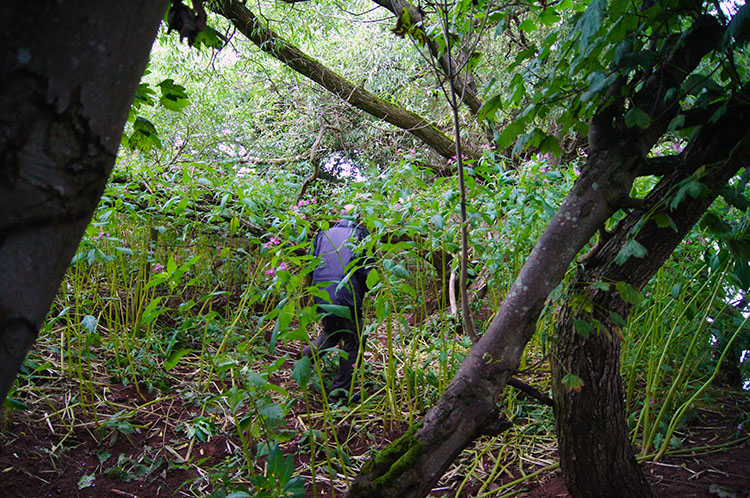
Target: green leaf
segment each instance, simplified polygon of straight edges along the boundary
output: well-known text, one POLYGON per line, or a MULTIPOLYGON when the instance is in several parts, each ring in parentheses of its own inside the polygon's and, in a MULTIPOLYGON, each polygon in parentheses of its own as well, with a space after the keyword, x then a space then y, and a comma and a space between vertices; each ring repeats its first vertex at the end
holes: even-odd
POLYGON ((529 18, 528 18, 521 22, 519 26, 520 31, 531 32, 535 31, 539 28, 538 27, 535 21, 529 18))
POLYGON ((444 224, 444 220, 442 216, 438 212, 431 217, 430 222, 439 230, 443 228, 444 224))
POLYGON ((670 132, 675 131, 680 129, 684 126, 685 122, 685 114, 679 114, 673 118, 669 123, 667 131, 670 132))
POLYGON ((608 292, 609 291, 611 287, 609 283, 604 282, 600 281, 598 281, 592 284, 592 288, 606 292, 608 292))
POLYGON ((581 95, 581 100, 586 101, 590 99, 600 91, 603 89, 607 80, 605 74, 600 71, 595 71, 590 73, 587 79, 589 86, 587 90, 581 95))
POLYGON ((3 402, 3 405, 5 408, 19 410, 28 410, 30 406, 9 396, 7 396, 3 402))
POLYGON ((539 18, 539 22, 546 26, 550 26, 558 23, 562 19, 558 13, 555 8, 548 7, 540 13, 539 18))
POLYGON ((591 38, 600 28, 604 9, 606 4, 604 0, 593 0, 588 6, 575 25, 574 31, 580 33, 580 53, 585 54, 591 38))
POLYGON ((638 306, 644 298, 641 292, 636 288, 622 281, 620 281, 615 284, 616 289, 620 296, 622 300, 626 302, 638 306))
POLYGON ((508 125, 500 134, 496 141, 497 148, 501 150, 506 149, 510 144, 514 142, 516 138, 523 130, 523 123, 518 120, 515 120, 508 125))
POLYGON ((577 333, 585 338, 589 338, 592 332, 593 332, 593 328, 589 322, 584 320, 574 320, 574 327, 577 333))
POLYGON ((736 208, 741 211, 747 211, 750 207, 750 201, 730 187, 726 187, 722 189, 720 194, 725 201, 730 205, 736 208))
POLYGON ((733 17, 728 25, 722 41, 722 45, 727 48, 730 44, 730 40, 734 39, 735 41, 740 47, 745 45, 750 38, 750 3, 744 2, 742 6, 733 17))
POLYGON ((295 361, 292 374, 293 379, 297 382, 302 389, 305 389, 311 376, 312 370, 312 363, 310 358, 306 356, 302 356, 299 360, 295 361))
POLYGON ((671 227, 677 233, 678 229, 673 219, 665 212, 661 212, 651 216, 650 219, 657 223, 658 228, 664 228, 671 227))
POLYGON ((208 25, 204 30, 197 34, 194 42, 194 46, 198 47, 202 45, 210 48, 217 49, 221 49, 223 45, 222 35, 218 31, 208 25))
POLYGON ((174 368, 183 357, 193 351, 190 349, 182 348, 176 351, 172 352, 169 357, 164 363, 164 370, 168 371, 174 368))
POLYGON ((161 148, 161 143, 156 129, 150 121, 145 118, 138 116, 133 124, 133 132, 127 140, 127 146, 131 149, 145 153, 149 152, 152 148, 161 148))
POLYGON ((690 179, 681 183, 681 187, 669 203, 671 209, 676 209, 688 194, 693 198, 698 198, 706 190, 706 186, 700 182, 690 179))
POLYGON ((388 267, 389 272, 396 276, 400 278, 406 279, 410 277, 409 271, 401 264, 396 264, 389 268, 388 267))
POLYGON ((319 304, 318 307, 328 314, 332 314, 339 317, 346 319, 351 320, 352 318, 351 312, 349 307, 335 304, 319 304))
POLYGON ((160 102, 165 108, 177 112, 181 111, 183 108, 190 104, 185 88, 180 85, 175 83, 173 79, 167 78, 158 84, 161 90, 162 96, 161 94, 160 102))
POLYGON ((750 289, 750 264, 747 260, 741 259, 735 260, 733 269, 732 273, 737 279, 742 289, 746 290, 750 289))
POLYGON ((634 107, 627 112, 624 117, 626 125, 629 127, 637 126, 642 129, 647 128, 651 123, 651 118, 642 110, 640 108, 634 107))
POLYGON ((719 235, 729 234, 732 230, 731 226, 726 223, 713 213, 706 213, 703 217, 700 222, 700 226, 714 234, 719 235))
POLYGON ((619 265, 624 264, 630 257, 643 258, 647 255, 648 251, 642 244, 635 240, 628 240, 623 246, 615 257, 614 262, 619 265))
POLYGON ((331 298, 328 292, 315 286, 310 286, 312 287, 307 288, 311 295, 329 303, 331 302, 331 298))
POLYGON ((83 329, 92 334, 96 333, 97 326, 99 321, 94 316, 90 315, 85 315, 81 321, 81 325, 83 329))
POLYGON ((734 257, 740 259, 747 261, 750 261, 750 240, 734 239, 730 239, 726 241, 727 246, 734 257))
POLYGON ((610 310, 609 314, 610 320, 617 325, 618 325, 622 327, 628 326, 626 320, 618 313, 610 310))
POLYGON ((84 474, 78 481, 77 486, 79 490, 89 487, 94 486, 96 477, 95 474, 84 474))
POLYGON ((580 392, 584 384, 583 380, 579 377, 571 373, 567 373, 561 381, 566 391, 571 392, 571 391, 580 392))
POLYGON ((371 270, 370 270, 367 276, 366 282, 366 286, 370 289, 372 289, 380 280, 380 276, 377 270, 373 269, 371 270))

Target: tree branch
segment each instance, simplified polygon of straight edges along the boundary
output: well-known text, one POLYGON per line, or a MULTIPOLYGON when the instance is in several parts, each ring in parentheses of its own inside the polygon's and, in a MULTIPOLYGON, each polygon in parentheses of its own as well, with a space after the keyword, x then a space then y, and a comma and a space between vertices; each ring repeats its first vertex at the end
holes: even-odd
POLYGON ((302 51, 263 25, 247 7, 237 0, 221 0, 211 4, 211 9, 216 13, 226 18, 236 26, 243 34, 263 51, 277 59, 292 69, 316 82, 351 105, 411 133, 443 157, 450 158, 455 154, 455 143, 434 125, 418 115, 377 97, 360 86, 351 83, 302 51))
POLYGON ((520 380, 515 378, 510 378, 507 384, 517 389, 523 393, 547 406, 553 407, 554 406, 552 398, 546 395, 532 386, 527 384, 520 380))
POLYGON ((320 163, 316 159, 316 155, 318 147, 322 139, 326 129, 332 128, 328 125, 323 125, 320 130, 309 154, 309 162, 313 165, 314 169, 310 177, 306 178, 301 188, 297 198, 297 204, 302 199, 308 187, 314 180, 318 178, 320 171, 320 163))

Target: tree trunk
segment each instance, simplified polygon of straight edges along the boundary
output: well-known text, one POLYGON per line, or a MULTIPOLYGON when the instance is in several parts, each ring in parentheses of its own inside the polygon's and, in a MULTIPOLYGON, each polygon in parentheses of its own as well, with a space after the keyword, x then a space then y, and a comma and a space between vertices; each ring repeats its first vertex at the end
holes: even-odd
POLYGON ((677 159, 676 168, 671 174, 665 175, 646 200, 647 214, 632 213, 619 224, 608 241, 591 252, 571 291, 575 295, 582 295, 594 310, 590 313, 566 306, 559 321, 556 351, 552 356, 553 394, 558 442, 562 472, 571 495, 575 497, 614 497, 631 498, 651 496, 649 485, 635 460, 627 427, 620 370, 620 352, 621 346, 619 326, 611 320, 611 311, 625 319, 633 306, 623 301, 615 289, 615 282, 622 282, 639 289, 649 281, 683 238, 715 199, 720 189, 745 163, 750 154, 750 107, 746 104, 735 108, 716 125, 705 125, 692 144, 677 159), (703 165, 714 165, 700 180, 707 188, 707 194, 695 198, 687 197, 674 212, 665 206, 665 199, 679 189, 679 184, 703 165), (648 249, 646 259, 630 258, 622 266, 613 262, 624 244, 634 239, 648 249), (568 372, 583 380, 581 391, 567 390, 562 381, 568 372), (592 324, 601 323, 602 327, 594 326, 588 338, 577 332, 574 324, 575 319, 592 324), (661 214, 667 214, 676 226, 660 228, 656 221, 642 221, 642 215, 653 219, 661 214), (608 283, 610 291, 602 290, 596 283, 608 283))
POLYGON ((347 493, 348 497, 425 497, 458 454, 478 435, 499 431, 496 403, 509 378, 519 365, 523 349, 534 333, 537 321, 548 295, 559 283, 579 251, 616 211, 633 203, 629 196, 634 179, 641 174, 648 153, 680 109, 676 93, 665 98, 660 88, 677 88, 722 35, 720 27, 711 17, 700 18, 643 84, 632 97, 640 109, 648 109, 653 120, 646 129, 625 126, 620 118, 627 110, 621 98, 622 82, 610 88, 609 98, 592 120, 590 127, 590 154, 582 173, 535 246, 487 330, 465 359, 456 375, 436 405, 425 417, 420 426, 365 465, 347 493))
POLYGON ((450 158, 455 154, 455 143, 433 124, 428 122, 415 113, 390 103, 374 95, 359 85, 355 85, 306 54, 271 30, 262 25, 251 11, 242 3, 236 0, 222 0, 210 6, 216 13, 228 19, 242 33, 262 50, 285 64, 292 69, 316 82, 351 105, 404 130, 414 135, 443 157, 450 158))
POLYGON ((23 360, 35 338, 84 231, 92 216, 112 167, 132 100, 146 64, 151 45, 167 6, 165 0, 131 2, 88 0, 75 3, 4 1, 0 7, 0 187, 0 398, 4 399, 23 360))

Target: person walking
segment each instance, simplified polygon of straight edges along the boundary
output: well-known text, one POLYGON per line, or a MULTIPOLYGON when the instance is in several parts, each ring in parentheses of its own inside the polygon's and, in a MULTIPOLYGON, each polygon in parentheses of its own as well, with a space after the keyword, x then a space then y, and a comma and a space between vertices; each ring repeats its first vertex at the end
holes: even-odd
MULTIPOLYGON (((312 276, 313 284, 326 291, 332 304, 348 308, 348 313, 339 314, 327 313, 322 318, 322 332, 313 345, 304 348, 303 354, 314 360, 340 343, 345 354, 340 356, 338 370, 332 382, 329 398, 332 402, 348 399, 356 404, 360 398, 359 394, 354 394, 349 399, 354 367, 360 355, 360 349, 364 352, 365 338, 362 333, 363 329, 362 302, 367 290, 367 275, 372 262, 355 254, 354 247, 368 235, 367 231, 357 222, 354 213, 355 205, 346 205, 341 212, 342 218, 334 226, 317 234, 314 241, 314 256, 321 259, 312 276)), ((317 305, 330 303, 326 299, 315 295, 317 305)), ((318 308, 324 313, 324 309, 318 308)))

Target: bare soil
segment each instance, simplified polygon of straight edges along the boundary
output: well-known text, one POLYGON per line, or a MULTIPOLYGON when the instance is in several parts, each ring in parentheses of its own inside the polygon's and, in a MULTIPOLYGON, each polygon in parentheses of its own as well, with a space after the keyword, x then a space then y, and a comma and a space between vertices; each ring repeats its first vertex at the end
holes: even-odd
MULTIPOLYGON (((80 409, 64 408, 70 404, 63 396, 52 397, 26 411, 4 411, 0 418, 0 471, 2 475, 2 497, 116 497, 209 496, 231 472, 232 466, 241 456, 240 442, 227 436, 213 436, 202 442, 185 434, 183 422, 192 420, 200 414, 196 408, 175 397, 141 399, 133 387, 107 385, 109 405, 125 410, 140 407, 128 420, 132 427, 115 427, 87 417, 80 409)), ((749 400, 746 392, 726 397, 710 409, 698 410, 693 423, 678 435, 683 440, 682 457, 670 456, 659 462, 644 463, 643 468, 657 497, 750 497, 750 434, 747 426, 749 400)), ((367 452, 387 445, 407 427, 403 424, 379 424, 365 436, 353 434, 351 426, 344 422, 337 427, 337 438, 344 441, 353 459, 364 459, 367 452)), ((516 488, 517 495, 538 498, 562 498, 570 496, 558 471, 516 488)), ((317 479, 314 492, 307 478, 307 496, 323 497, 342 496, 342 481, 317 479)), ((298 436, 282 446, 283 452, 294 455, 296 468, 309 468, 310 455, 299 449, 305 442, 298 436)), ((455 497, 459 480, 445 479, 431 496, 455 497)), ((305 406, 298 400, 287 422, 288 429, 300 429, 294 421, 304 414, 305 406)), ((465 487, 460 496, 474 496, 480 485, 465 487)), ((530 465, 524 472, 530 473, 538 469, 530 465)), ((484 490, 490 490, 504 481, 499 481, 484 490)))

